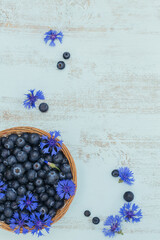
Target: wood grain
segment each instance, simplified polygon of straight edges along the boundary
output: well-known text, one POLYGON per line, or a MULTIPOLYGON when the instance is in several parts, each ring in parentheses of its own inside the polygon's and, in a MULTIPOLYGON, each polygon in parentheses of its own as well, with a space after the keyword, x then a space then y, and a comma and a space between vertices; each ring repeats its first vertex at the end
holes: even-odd
MULTIPOLYGON (((156 0, 125 0, 121 1, 115 0, 33 0, 0 0, 0 116, 0 130, 17 126, 33 126, 48 131, 56 129, 61 130, 64 142, 69 149, 76 163, 78 174, 78 190, 74 201, 69 212, 59 222, 54 225, 50 235, 45 235, 45 239, 86 239, 96 240, 105 238, 101 232, 103 221, 108 215, 117 213, 124 202, 122 196, 125 191, 130 190, 135 193, 135 202, 141 206, 144 217, 141 224, 124 224, 123 228, 126 235, 117 237, 127 240, 156 240, 160 239, 159 221, 160 201, 159 175, 160 169, 160 130, 159 126, 160 118, 160 106, 159 102, 160 96, 160 70, 159 66, 160 58, 160 2, 156 0), (32 88, 40 89, 44 91, 49 108, 48 112, 43 114, 37 110, 26 111, 22 104, 26 91, 32 88), (135 185, 131 187, 119 183, 110 176, 111 171, 120 166, 128 166, 134 171, 136 179, 135 185), (62 46, 56 41, 56 48, 51 48, 43 43, 43 34, 51 28, 64 31, 64 40, 62 46), (64 51, 69 51, 72 57, 66 62, 66 67, 63 72, 56 69, 56 63, 61 60, 64 51), (90 219, 85 219, 82 212, 87 209, 91 210, 93 216, 101 217, 101 222, 98 226, 94 226, 90 219)), ((1 230, 2 238, 17 240, 17 236, 1 230)), ((20 239, 29 239, 26 235, 20 239)))

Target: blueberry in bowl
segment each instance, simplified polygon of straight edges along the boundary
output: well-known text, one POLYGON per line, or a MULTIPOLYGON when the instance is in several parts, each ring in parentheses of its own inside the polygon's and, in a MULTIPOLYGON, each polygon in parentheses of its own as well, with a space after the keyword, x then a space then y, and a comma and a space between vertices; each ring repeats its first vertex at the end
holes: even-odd
POLYGON ((75 163, 69 151, 60 138, 61 137, 59 131, 55 131, 48 133, 39 129, 28 127, 18 127, 5 130, 0 132, 0 227, 5 230, 20 233, 26 233, 31 232, 39 236, 42 234, 41 230, 45 229, 47 224, 48 230, 52 224, 60 220, 67 211, 74 197, 76 191, 77 179, 75 163), (41 227, 37 229, 36 222, 40 222, 41 227))

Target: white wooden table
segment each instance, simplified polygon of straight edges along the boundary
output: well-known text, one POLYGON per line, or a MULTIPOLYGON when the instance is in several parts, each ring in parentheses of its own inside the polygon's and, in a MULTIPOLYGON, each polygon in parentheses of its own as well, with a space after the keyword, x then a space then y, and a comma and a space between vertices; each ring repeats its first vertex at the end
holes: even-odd
MULTIPOLYGON (((76 164, 78 172, 78 190, 74 201, 66 215, 59 222, 54 225, 49 235, 45 235, 42 239, 89 240, 96 240, 105 239, 101 231, 103 227, 103 222, 108 215, 117 213, 120 207, 124 204, 123 193, 129 189, 135 193, 135 201, 142 209, 144 217, 142 222, 138 224, 123 224, 124 236, 117 236, 117 239, 134 240, 160 240, 160 189, 159 185, 160 161, 160 63, 160 0, 154 0, 60 0, 0 0, 0 130, 16 126, 31 126, 47 130, 61 130, 64 142, 70 150, 76 164), (25 109, 22 104, 24 97, 24 93, 33 88, 44 90, 49 109, 46 114, 42 114, 38 109, 29 111, 25 109), (127 166, 134 170, 136 181, 133 187, 117 183, 117 179, 111 178, 111 171, 121 166, 127 166), (64 39, 62 46, 56 41, 56 48, 51 48, 43 43, 43 34, 51 28, 63 31, 64 39), (62 60, 63 51, 70 51, 71 59, 66 62, 66 67, 62 72, 55 68, 57 61, 62 60), (96 226, 91 223, 91 218, 84 218, 83 213, 88 208, 92 213, 92 217, 99 216, 102 222, 96 226)), ((18 236, 0 229, 0 239, 11 240, 28 239, 32 236, 18 236)))

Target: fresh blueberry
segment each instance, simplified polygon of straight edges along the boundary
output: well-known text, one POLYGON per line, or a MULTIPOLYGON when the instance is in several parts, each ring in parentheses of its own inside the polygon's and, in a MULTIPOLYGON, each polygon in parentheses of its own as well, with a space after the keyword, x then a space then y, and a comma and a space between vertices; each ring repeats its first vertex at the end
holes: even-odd
POLYGON ((18 196, 17 195, 16 202, 18 205, 20 201, 22 197, 22 196, 18 196))
POLYGON ((18 137, 18 135, 16 134, 13 134, 9 135, 8 139, 13 141, 15 143, 18 137))
POLYGON ((3 197, 0 198, 0 203, 4 203, 6 200, 6 196, 4 194, 3 197))
POLYGON ((63 207, 64 205, 64 200, 58 200, 60 201, 56 201, 54 207, 56 210, 57 210, 63 207))
POLYGON ((50 155, 46 155, 45 158, 46 161, 51 162, 52 162, 52 156, 50 155))
POLYGON ((4 144, 7 139, 7 137, 2 137, 1 140, 2 145, 4 145, 4 144))
POLYGON ((46 171, 41 169, 42 170, 39 170, 37 174, 39 176, 37 177, 44 178, 46 177, 46 171))
POLYGON ((63 61, 59 61, 57 64, 57 68, 61 70, 65 68, 65 63, 63 61))
POLYGON ((63 157, 62 164, 69 164, 68 159, 65 157, 63 157))
POLYGON ((37 194, 44 193, 45 191, 45 187, 43 186, 39 187, 37 187, 36 190, 37 194))
POLYGON ((18 137, 16 141, 17 148, 18 147, 23 148, 25 146, 26 142, 24 138, 22 137, 18 137))
POLYGON ((118 177, 119 175, 119 171, 116 169, 112 171, 111 175, 114 177, 118 177))
POLYGON ((23 176, 21 175, 23 175, 25 171, 24 167, 20 164, 14 164, 12 170, 12 172, 15 178, 16 176, 18 178, 23 176))
POLYGON ((37 172, 36 171, 31 169, 31 170, 28 171, 27 176, 29 181, 33 182, 37 176, 37 172))
POLYGON ((60 181, 56 180, 53 185, 55 190, 57 189, 58 183, 60 181))
POLYGON ((11 204, 11 208, 14 210, 18 209, 18 204, 16 202, 12 202, 11 204))
POLYGON ((61 172, 60 171, 59 176, 60 180, 62 180, 66 178, 66 177, 65 173, 61 172))
POLYGON ((5 204, 0 204, 0 213, 4 212, 4 207, 5 209, 4 205, 5 204))
POLYGON ((69 180, 73 178, 72 173, 70 172, 68 173, 66 173, 66 179, 70 179, 69 180))
POLYGON ((46 206, 47 204, 48 208, 53 208, 53 207, 55 203, 55 201, 53 197, 49 197, 47 201, 46 202, 46 206))
POLYGON ((24 185, 28 183, 28 179, 27 176, 24 175, 22 178, 19 178, 19 183, 24 184, 24 185))
POLYGON ((61 199, 59 195, 57 194, 55 194, 54 197, 55 201, 60 201, 61 199))
POLYGON ((8 166, 12 166, 13 164, 17 163, 16 157, 14 155, 10 155, 7 159, 7 162, 8 166))
POLYGON ((4 176, 5 176, 7 180, 12 180, 13 178, 12 171, 9 169, 7 169, 4 174, 4 176))
POLYGON ((42 178, 39 178, 35 179, 34 183, 36 187, 41 187, 43 184, 43 179, 42 178))
MULTIPOLYGON (((4 221, 5 223, 9 225, 10 223, 10 217, 8 218, 6 217, 4 221)), ((11 211, 12 211, 12 210, 11 209, 11 211)), ((12 215, 11 214, 11 216, 12 216, 12 215)))
POLYGON ((33 165, 33 168, 35 171, 39 171, 41 168, 41 164, 39 162, 35 162, 33 165))
POLYGON ((49 217, 50 215, 52 219, 56 214, 56 211, 54 209, 50 209, 48 213, 49 217))
POLYGON ((98 223, 99 225, 100 219, 98 217, 94 217, 92 220, 92 223, 97 225, 98 223))
POLYGON ((12 140, 8 139, 7 139, 4 144, 4 146, 6 149, 10 149, 9 150, 14 148, 14 142, 12 140))
POLYGON ((12 188, 8 188, 6 192, 6 196, 7 200, 13 201, 16 200, 17 194, 15 190, 15 189, 12 188))
POLYGON ((91 213, 89 210, 86 210, 84 213, 85 216, 88 217, 92 214, 91 213))
POLYGON ((46 103, 41 103, 39 106, 39 110, 42 112, 47 112, 49 107, 48 108, 48 104, 46 103))
POLYGON ((69 164, 63 164, 61 167, 61 171, 65 173, 67 173, 71 172, 71 169, 69 164))
POLYGON ((56 180, 59 180, 59 176, 57 172, 53 170, 51 171, 47 174, 47 184, 49 184, 53 185, 56 180))
POLYGON ((59 152, 54 156, 53 157, 53 161, 55 164, 59 164, 62 163, 63 159, 63 154, 60 152, 59 152))
POLYGON ((1 174, 0 172, 0 180, 2 180, 3 176, 2 172, 1 174))
POLYGON ((21 137, 24 139, 25 139, 26 142, 30 141, 29 140, 29 135, 31 134, 27 133, 23 133, 21 137))
POLYGON ((38 212, 39 212, 43 215, 48 214, 48 208, 45 206, 40 206, 42 207, 38 208, 38 212))
POLYGON ((25 153, 30 153, 30 152, 32 149, 33 148, 29 145, 27 144, 23 147, 23 151, 27 152, 25 153))
POLYGON ((30 152, 30 161, 35 162, 39 159, 40 156, 38 151, 33 150, 33 151, 30 152))
POLYGON ((28 158, 27 153, 23 151, 19 151, 16 156, 17 160, 22 163, 26 161, 27 161, 28 158))
POLYGON ((134 194, 130 191, 128 191, 124 193, 123 197, 125 201, 130 202, 134 199, 134 194))
POLYGON ((25 186, 23 185, 22 185, 18 188, 17 192, 19 196, 24 196, 26 194, 27 190, 25 186))
POLYGON ((11 208, 6 208, 5 207, 4 212, 5 217, 10 218, 13 214, 13 212, 11 208))
POLYGON ((34 186, 33 182, 29 182, 26 186, 29 191, 33 191, 34 190, 34 186))
POLYGON ((5 219, 5 215, 4 214, 0 214, 0 221, 4 221, 5 219))
POLYGON ((10 154, 10 150, 4 149, 1 151, 1 155, 3 158, 7 158, 10 154))
POLYGON ((52 188, 49 188, 49 190, 48 188, 46 192, 50 195, 48 196, 54 196, 55 194, 55 190, 52 188))
POLYGON ((45 160, 43 157, 40 157, 38 161, 41 165, 43 165, 45 160))
POLYGON ((15 181, 12 181, 12 183, 11 187, 15 189, 19 189, 18 188, 20 185, 18 181, 17 180, 13 180, 15 181))
POLYGON ((12 181, 10 180, 11 181, 7 181, 7 186, 10 188, 12 188, 12 181))
POLYGON ((11 206, 11 201, 6 201, 4 204, 5 209, 6 208, 10 208, 11 206))
POLYGON ((26 161, 24 164, 24 167, 26 170, 30 170, 32 167, 32 163, 30 161, 26 161))
POLYGON ((34 133, 32 133, 31 135, 30 133, 29 140, 30 144, 33 145, 38 145, 40 141, 40 136, 38 134, 34 133))
POLYGON ((68 52, 64 52, 63 54, 63 58, 67 60, 68 59, 70 58, 70 53, 68 52))
POLYGON ((47 172, 48 172, 52 169, 46 164, 44 164, 43 169, 47 172))
POLYGON ((21 151, 21 149, 17 147, 13 150, 13 154, 16 156, 19 151, 21 151))
POLYGON ((0 173, 4 173, 6 168, 4 164, 2 163, 0 163, 0 173))

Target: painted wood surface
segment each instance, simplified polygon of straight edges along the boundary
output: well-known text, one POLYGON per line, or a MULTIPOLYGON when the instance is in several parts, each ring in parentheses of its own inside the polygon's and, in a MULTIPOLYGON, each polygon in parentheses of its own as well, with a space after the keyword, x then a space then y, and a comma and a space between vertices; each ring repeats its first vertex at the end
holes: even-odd
MULTIPOLYGON (((105 238, 101 232, 105 218, 111 214, 116 214, 124 202, 122 196, 125 191, 130 190, 135 193, 135 202, 142 207, 144 217, 141 224, 124 224, 123 230, 126 236, 118 236, 117 239, 134 240, 139 239, 143 240, 160 240, 160 221, 159 217, 160 207, 160 182, 159 178, 160 168, 160 129, 159 125, 160 119, 160 66, 160 1, 156 0, 62 0, 0 0, 0 130, 16 126, 31 126, 43 129, 47 131, 54 129, 61 130, 64 142, 70 150, 76 163, 78 174, 78 190, 74 201, 65 217, 53 226, 50 235, 46 235, 41 239, 56 239, 77 240, 86 239, 99 240, 105 238), (49 108, 48 112, 43 114, 37 110, 26 111, 22 104, 25 92, 32 88, 40 89, 44 91, 49 108), (111 171, 121 166, 128 166, 135 172, 136 182, 132 188, 124 184, 118 184, 116 179, 111 177, 111 171), (64 40, 61 46, 57 41, 55 49, 48 46, 43 43, 43 34, 51 28, 64 31, 64 40), (66 61, 66 68, 62 72, 56 69, 56 62, 62 59, 63 51, 70 51, 71 59, 66 61), (99 216, 102 222, 96 226, 91 223, 91 218, 84 218, 83 211, 87 209, 91 210, 93 216, 99 216)), ((8 240, 27 239, 31 236, 17 236, 1 230, 1 238, 8 240)))

